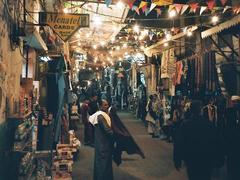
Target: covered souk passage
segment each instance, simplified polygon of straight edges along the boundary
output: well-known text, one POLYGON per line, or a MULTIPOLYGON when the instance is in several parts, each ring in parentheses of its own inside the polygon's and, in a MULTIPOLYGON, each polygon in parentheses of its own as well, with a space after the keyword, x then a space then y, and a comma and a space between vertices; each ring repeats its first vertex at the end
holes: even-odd
MULTIPOLYGON (((145 179, 154 180, 186 180, 187 176, 185 168, 183 168, 179 171, 175 170, 173 160, 173 144, 160 139, 161 138, 153 138, 148 134, 145 126, 142 121, 137 120, 133 114, 128 112, 118 112, 119 116, 134 138, 144 153, 147 158, 143 159, 138 155, 129 155, 124 152, 122 156, 122 164, 118 167, 113 161, 113 172, 115 180, 147 180, 145 179)), ((87 146, 83 145, 80 150, 79 154, 78 159, 74 164, 73 169, 73 180, 79 180, 92 179, 93 177, 94 148, 87 146)), ((214 172, 213 179, 216 180, 226 180, 226 171, 224 167, 218 171, 214 172)), ((82 124, 76 134, 79 136, 80 140, 83 139, 83 135, 82 124)))

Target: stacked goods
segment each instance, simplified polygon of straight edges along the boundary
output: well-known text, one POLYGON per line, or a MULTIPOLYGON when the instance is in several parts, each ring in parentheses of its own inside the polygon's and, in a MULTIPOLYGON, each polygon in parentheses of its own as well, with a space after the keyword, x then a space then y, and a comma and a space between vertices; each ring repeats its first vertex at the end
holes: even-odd
POLYGON ((24 150, 24 149, 27 145, 28 141, 31 137, 31 133, 33 128, 33 121, 32 116, 28 116, 30 117, 25 118, 22 123, 18 125, 15 133, 15 137, 14 148, 15 151, 19 151, 24 150))
POLYGON ((34 165, 33 160, 34 160, 33 155, 32 153, 28 152, 28 154, 27 152, 21 160, 19 171, 19 174, 22 176, 26 176, 33 167, 33 163, 34 165))
POLYGON ((53 175, 53 179, 60 180, 70 180, 72 179, 71 175, 72 171, 72 169, 74 154, 77 153, 80 146, 80 141, 75 137, 75 133, 72 131, 69 132, 70 144, 57 144, 56 152, 56 156, 54 157, 53 168, 54 172, 53 175))

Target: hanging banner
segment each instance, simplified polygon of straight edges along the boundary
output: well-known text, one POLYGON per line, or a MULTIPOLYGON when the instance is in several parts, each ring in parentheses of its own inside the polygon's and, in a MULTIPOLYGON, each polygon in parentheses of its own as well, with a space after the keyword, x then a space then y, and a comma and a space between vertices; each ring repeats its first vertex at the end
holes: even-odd
POLYGON ((58 13, 40 12, 39 15, 39 21, 41 25, 47 25, 51 27, 54 31, 63 41, 67 41, 79 28, 84 27, 89 27, 89 14, 74 14, 58 13))
POLYGON ((173 0, 154 0, 151 2, 159 6, 163 6, 173 4, 173 0))

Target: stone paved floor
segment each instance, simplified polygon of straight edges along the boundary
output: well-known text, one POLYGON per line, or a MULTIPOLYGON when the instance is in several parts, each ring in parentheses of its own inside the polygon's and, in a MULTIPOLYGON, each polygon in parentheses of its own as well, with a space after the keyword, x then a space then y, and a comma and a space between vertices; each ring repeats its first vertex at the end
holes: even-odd
MULTIPOLYGON (((139 145, 145 154, 146 158, 144 159, 137 155, 127 155, 125 152, 122 157, 123 161, 122 163, 118 168, 113 161, 113 165, 114 179, 117 180, 160 180, 186 180, 186 175, 184 170, 181 170, 181 172, 175 171, 172 160, 172 146, 173 145, 159 139, 154 139, 150 137, 147 133, 143 123, 135 118, 131 113, 120 112, 119 115, 126 126, 133 136, 135 140, 139 145)), ((94 153, 93 148, 86 146, 82 146, 80 152, 78 161, 74 162, 73 173, 73 180, 92 180, 93 165, 93 161, 94 153)), ((80 128, 79 136, 82 140, 82 128, 80 128)))
MULTIPOLYGON (((147 132, 142 121, 138 120, 130 113, 123 112, 119 112, 118 114, 134 138, 145 154, 146 158, 144 159, 137 155, 131 155, 123 154, 123 160, 122 164, 118 167, 113 163, 113 171, 115 180, 186 180, 187 178, 186 173, 184 168, 180 172, 175 170, 173 164, 172 157, 173 145, 159 139, 153 139, 147 132)), ((93 169, 94 149, 90 147, 86 146, 82 146, 80 152, 78 161, 74 162, 73 173, 73 180, 92 180, 93 169)), ((82 127, 80 127, 80 131, 77 133, 82 141, 82 127)), ((214 178, 214 180, 223 180, 223 178, 214 178)))

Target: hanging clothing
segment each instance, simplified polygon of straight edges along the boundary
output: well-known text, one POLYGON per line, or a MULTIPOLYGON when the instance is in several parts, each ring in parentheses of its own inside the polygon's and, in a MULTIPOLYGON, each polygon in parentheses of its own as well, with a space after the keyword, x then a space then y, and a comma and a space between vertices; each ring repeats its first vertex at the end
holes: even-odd
POLYGON ((176 75, 176 66, 175 61, 174 48, 172 48, 165 51, 163 51, 161 63, 161 78, 166 79, 167 79, 168 85, 167 90, 168 88, 170 96, 174 96, 175 94, 175 90, 174 79, 176 75))
POLYGON ((116 145, 114 149, 113 159, 117 165, 120 165, 122 161, 121 156, 123 151, 125 151, 129 154, 139 154, 142 158, 146 158, 144 154, 138 145, 135 141, 130 133, 121 120, 117 114, 116 109, 112 107, 110 107, 109 110, 109 115, 111 119, 112 125, 112 129, 113 131, 116 144, 116 145))
POLYGON ((216 125, 217 127, 217 106, 210 104, 209 104, 203 107, 203 114, 205 118, 209 120, 209 122, 213 123, 215 127, 216 125))
POLYGON ((89 117, 89 121, 94 125, 94 136, 95 141, 94 145, 95 149, 94 168, 94 180, 113 180, 112 162, 113 142, 113 132, 111 128, 111 122, 110 118, 106 113, 102 111, 99 111, 89 117))

